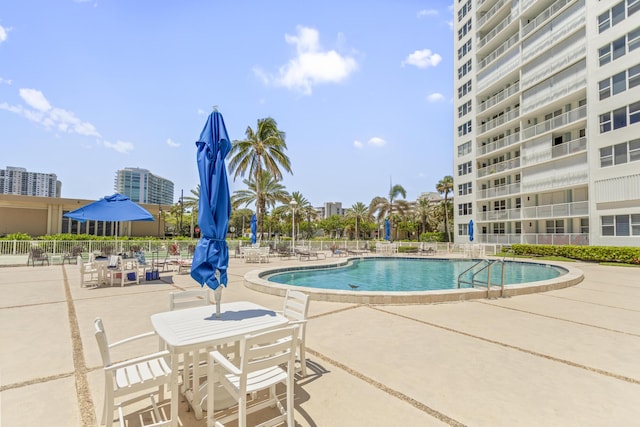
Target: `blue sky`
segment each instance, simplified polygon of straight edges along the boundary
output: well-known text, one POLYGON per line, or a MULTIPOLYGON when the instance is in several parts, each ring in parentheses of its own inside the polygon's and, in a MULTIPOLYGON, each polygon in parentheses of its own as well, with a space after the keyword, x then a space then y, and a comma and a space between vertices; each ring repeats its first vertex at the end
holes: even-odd
MULTIPOLYGON (((174 182, 176 197, 198 186, 195 143, 214 104, 218 106, 232 140, 244 139, 247 126, 255 129, 258 118, 273 117, 285 134, 293 172, 282 181, 288 192, 299 191, 316 207, 327 201, 339 201, 346 207, 388 194, 390 180, 405 187, 408 200, 415 200, 422 192, 435 190, 435 184, 445 175, 453 174, 453 67, 452 2, 443 0, 239 1, 24 0, 5 2, 0 10, 0 168, 14 166, 37 172, 55 173, 62 182, 62 197, 96 199, 114 192, 115 171, 127 167, 141 167, 174 182)), ((240 178, 230 181, 231 191, 244 188, 240 178)))

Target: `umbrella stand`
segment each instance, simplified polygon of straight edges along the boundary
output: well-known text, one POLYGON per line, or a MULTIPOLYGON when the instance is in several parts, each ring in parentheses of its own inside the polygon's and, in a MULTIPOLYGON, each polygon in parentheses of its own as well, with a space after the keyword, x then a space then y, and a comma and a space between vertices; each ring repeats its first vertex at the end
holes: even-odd
POLYGON ((214 292, 214 298, 216 306, 216 317, 219 318, 221 317, 221 302, 222 290, 223 286, 221 284, 214 292))

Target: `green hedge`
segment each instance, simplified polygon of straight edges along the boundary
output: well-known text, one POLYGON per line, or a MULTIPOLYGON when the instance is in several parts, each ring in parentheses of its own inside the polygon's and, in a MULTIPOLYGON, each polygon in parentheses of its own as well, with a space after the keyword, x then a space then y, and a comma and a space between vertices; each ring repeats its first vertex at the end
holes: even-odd
POLYGON ((537 245, 515 244, 512 247, 513 252, 518 255, 533 256, 556 256, 583 261, 596 262, 614 262, 630 264, 640 264, 640 248, 636 247, 585 246, 563 245, 537 245))

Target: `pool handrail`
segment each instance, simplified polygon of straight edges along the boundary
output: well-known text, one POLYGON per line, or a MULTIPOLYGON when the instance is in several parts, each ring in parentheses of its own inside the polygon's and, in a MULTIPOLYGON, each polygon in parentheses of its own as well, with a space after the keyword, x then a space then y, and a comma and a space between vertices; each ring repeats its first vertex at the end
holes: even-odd
POLYGON ((491 262, 487 259, 482 259, 458 275, 458 277, 457 282, 459 290, 461 287, 461 283, 467 283, 473 286, 474 286, 473 279, 475 275, 475 273, 472 277, 472 281, 470 282, 469 282, 462 280, 463 275, 472 270, 477 266, 486 262, 491 262))

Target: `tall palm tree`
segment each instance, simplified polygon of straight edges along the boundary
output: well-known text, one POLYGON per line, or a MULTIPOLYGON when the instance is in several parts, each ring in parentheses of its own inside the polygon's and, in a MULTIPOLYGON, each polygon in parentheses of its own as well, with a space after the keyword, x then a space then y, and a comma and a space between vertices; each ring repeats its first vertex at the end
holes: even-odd
POLYGON ((393 229, 393 215, 397 213, 402 215, 409 210, 409 203, 405 200, 395 200, 400 196, 406 199, 406 190, 401 185, 397 184, 391 187, 389 193, 389 197, 387 198, 379 196, 375 197, 370 203, 369 208, 370 213, 375 216, 377 221, 380 223, 386 218, 390 219, 390 225, 393 229))
POLYGON ((190 192, 192 196, 187 195, 182 198, 183 204, 183 208, 188 210, 191 214, 191 225, 190 230, 191 238, 193 238, 194 226, 197 222, 198 213, 199 205, 200 185, 199 183, 195 189, 191 189, 190 192))
POLYGON ((453 189, 453 176, 448 175, 441 179, 436 186, 436 189, 439 193, 444 195, 443 207, 445 215, 445 229, 447 237, 447 241, 450 242, 451 240, 450 229, 449 225, 448 204, 448 195, 453 189))
POLYGON ((372 217, 369 210, 368 206, 361 202, 358 202, 352 205, 352 207, 347 209, 345 213, 345 219, 355 219, 355 231, 356 239, 359 239, 359 225, 361 221, 371 220, 372 217))
POLYGON ((266 201, 263 197, 264 192, 260 189, 265 185, 261 180, 263 171, 268 171, 276 181, 282 181, 282 173, 281 168, 292 174, 290 160, 285 153, 287 149, 285 138, 285 133, 278 129, 276 121, 272 117, 257 120, 257 126, 255 131, 249 126, 245 131, 246 140, 234 140, 229 154, 230 156, 229 167, 234 173, 234 180, 239 176, 244 177, 247 173, 255 181, 256 195, 257 226, 260 235, 262 235, 266 201))
MULTIPOLYGON (((262 201, 263 207, 274 207, 278 202, 283 203, 288 203, 291 197, 283 185, 276 181, 269 171, 263 170, 259 181, 261 184, 259 188, 256 180, 251 177, 242 181, 248 188, 244 190, 238 190, 234 192, 231 198, 232 206, 235 209, 242 205, 247 206, 260 200, 262 201)), ((263 233, 259 232, 260 236, 263 233)))

